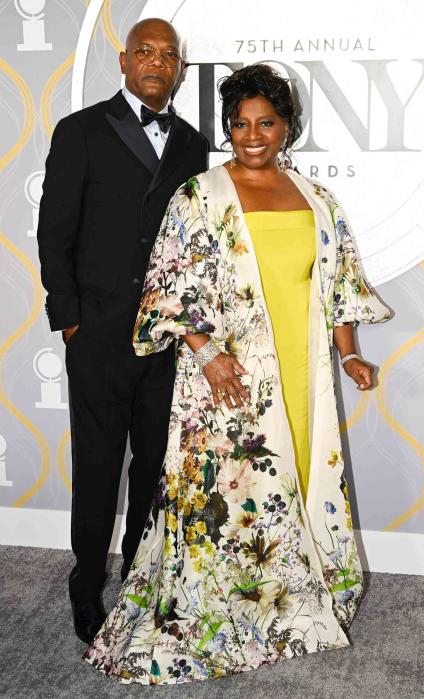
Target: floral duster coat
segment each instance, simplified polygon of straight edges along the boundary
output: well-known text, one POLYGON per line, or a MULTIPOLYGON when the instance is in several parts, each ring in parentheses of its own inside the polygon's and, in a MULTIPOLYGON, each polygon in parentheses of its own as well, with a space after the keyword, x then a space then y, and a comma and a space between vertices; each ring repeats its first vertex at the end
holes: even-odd
POLYGON ((117 603, 84 657, 100 670, 127 683, 170 684, 240 672, 303 654, 348 646, 346 631, 352 619, 362 593, 362 575, 353 533, 337 416, 332 359, 333 326, 349 322, 375 323, 386 320, 390 314, 363 278, 347 219, 337 200, 326 188, 292 171, 287 172, 312 207, 316 220, 317 254, 312 273, 309 330, 309 427, 311 446, 311 463, 307 502, 303 503, 297 478, 291 435, 284 407, 277 356, 253 246, 233 181, 222 165, 189 180, 176 192, 168 208, 151 257, 134 336, 135 351, 140 356, 162 351, 176 339, 177 368, 167 451, 161 479, 140 547, 117 603), (250 374, 241 379, 250 391, 250 401, 241 409, 214 408, 210 388, 182 337, 187 333, 209 333, 222 350, 234 354, 250 374))

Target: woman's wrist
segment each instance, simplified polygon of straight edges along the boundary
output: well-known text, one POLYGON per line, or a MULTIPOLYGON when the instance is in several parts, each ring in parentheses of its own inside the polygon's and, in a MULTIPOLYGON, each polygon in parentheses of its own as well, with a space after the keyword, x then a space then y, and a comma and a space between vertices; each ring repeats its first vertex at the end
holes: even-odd
POLYGON ((209 339, 206 343, 201 346, 198 350, 194 352, 194 358, 196 362, 202 370, 208 364, 220 354, 220 350, 212 339, 209 339))
POLYGON ((340 357, 340 360, 342 367, 350 360, 355 359, 360 359, 357 353, 353 352, 351 353, 350 353, 340 357))
POLYGON ((205 333, 189 333, 184 335, 182 339, 183 339, 194 354, 197 351, 211 340, 210 335, 205 333))
POLYGON ((352 327, 351 325, 344 325, 340 326, 336 326, 334 329, 334 344, 336 345, 339 355, 340 359, 350 354, 356 354, 356 345, 352 327))

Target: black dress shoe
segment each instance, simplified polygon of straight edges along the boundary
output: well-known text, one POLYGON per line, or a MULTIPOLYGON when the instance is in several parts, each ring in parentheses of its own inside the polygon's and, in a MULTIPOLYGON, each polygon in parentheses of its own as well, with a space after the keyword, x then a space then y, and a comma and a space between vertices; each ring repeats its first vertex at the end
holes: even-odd
POLYGON ((106 614, 101 597, 97 596, 89 599, 71 601, 74 623, 75 632, 78 638, 85 643, 90 644, 106 619, 106 614))

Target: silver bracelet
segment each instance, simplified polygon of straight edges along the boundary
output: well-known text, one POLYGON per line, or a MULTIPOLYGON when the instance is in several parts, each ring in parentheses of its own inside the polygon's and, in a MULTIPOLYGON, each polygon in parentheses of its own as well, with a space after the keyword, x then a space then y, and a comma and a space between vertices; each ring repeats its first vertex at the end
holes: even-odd
POLYGON ((358 355, 355 353, 351 353, 353 354, 349 354, 340 359, 342 367, 345 363, 351 359, 359 359, 358 355))
POLYGON ((198 351, 194 352, 194 356, 195 360, 200 367, 202 369, 217 356, 220 354, 220 349, 216 345, 212 339, 205 343, 198 351))

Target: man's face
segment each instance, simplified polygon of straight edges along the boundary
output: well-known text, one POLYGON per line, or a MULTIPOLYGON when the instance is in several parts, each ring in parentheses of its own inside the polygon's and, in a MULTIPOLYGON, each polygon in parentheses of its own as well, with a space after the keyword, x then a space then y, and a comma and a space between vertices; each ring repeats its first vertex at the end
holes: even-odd
POLYGON ((180 49, 178 37, 172 27, 165 22, 152 20, 144 22, 131 31, 127 40, 126 51, 120 54, 121 71, 125 76, 125 83, 127 88, 148 106, 157 111, 163 108, 170 96, 181 75, 183 68, 183 62, 180 56, 180 49))

